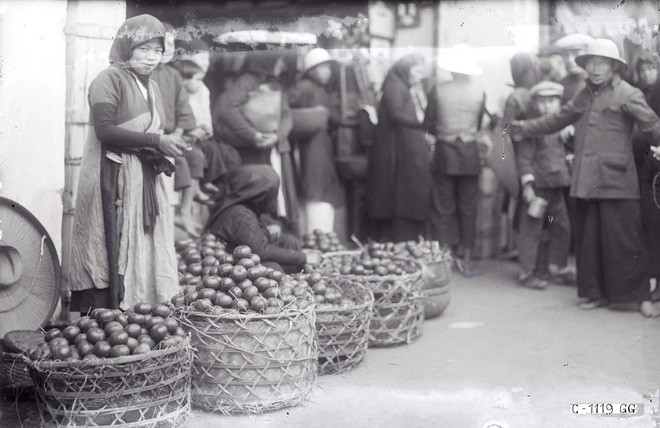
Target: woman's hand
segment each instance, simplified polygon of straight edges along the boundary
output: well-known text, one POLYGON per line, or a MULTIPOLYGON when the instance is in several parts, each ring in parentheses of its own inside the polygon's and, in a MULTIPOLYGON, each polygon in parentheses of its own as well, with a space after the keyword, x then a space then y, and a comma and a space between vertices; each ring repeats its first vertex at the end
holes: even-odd
POLYGON ((511 139, 515 142, 519 142, 523 140, 524 136, 522 128, 525 121, 514 120, 507 124, 505 132, 509 134, 511 139))
POLYGON ((652 146, 651 147, 651 151, 653 156, 656 160, 660 160, 660 147, 652 146))
POLYGON ((160 136, 160 143, 157 149, 166 156, 174 157, 178 157, 183 155, 183 154, 191 149, 185 142, 182 137, 174 134, 160 136))
POLYGON ((280 238, 282 230, 281 226, 277 224, 271 224, 266 227, 270 236, 273 240, 276 240, 280 238))
POLYGON ((534 191, 533 186, 531 183, 527 183, 523 188, 522 194, 523 198, 527 203, 531 203, 536 197, 536 195, 534 191))
POLYGON ((258 148, 265 149, 270 148, 276 144, 278 140, 278 135, 275 133, 263 133, 257 132, 257 142, 256 147, 258 148))
POLYGON ((303 250, 306 256, 306 263, 304 264, 315 266, 321 263, 321 254, 319 251, 315 250, 306 249, 304 250, 303 250))

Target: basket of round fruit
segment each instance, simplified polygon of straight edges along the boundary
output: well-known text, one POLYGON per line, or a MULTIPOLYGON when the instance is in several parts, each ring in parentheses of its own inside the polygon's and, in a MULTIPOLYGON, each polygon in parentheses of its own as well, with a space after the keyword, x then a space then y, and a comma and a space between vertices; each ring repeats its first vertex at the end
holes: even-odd
POLYGON ((452 267, 454 260, 449 249, 441 247, 437 241, 428 241, 420 238, 420 241, 411 241, 396 243, 373 243, 367 244, 371 251, 375 248, 392 253, 398 257, 405 257, 422 261, 423 266, 422 273, 422 280, 424 285, 425 303, 425 318, 429 319, 437 317, 443 313, 450 301, 449 284, 451 279, 452 267))
POLYGON ((190 415, 190 407, 192 352, 189 338, 170 314, 169 306, 140 303, 129 311, 94 309, 89 316, 83 316, 62 329, 51 329, 46 333, 44 341, 29 351, 30 369, 43 426, 71 426, 112 427, 119 426, 142 427, 177 427, 183 425, 190 415))
POLYGON ((406 344, 410 343, 422 334, 424 315, 424 303, 423 284, 421 280, 422 265, 417 261, 405 258, 394 257, 391 253, 376 249, 366 249, 362 251, 347 251, 324 254, 319 268, 322 273, 328 276, 337 276, 360 279, 372 292, 375 300, 374 309, 369 328, 369 345, 374 347, 406 344))
POLYGON ((318 350, 313 299, 308 287, 294 278, 262 265, 257 255, 246 246, 237 246, 231 254, 236 263, 226 262, 212 269, 199 286, 186 286, 181 294, 174 296, 171 301, 183 328, 191 334, 191 342, 195 350, 192 374, 192 394, 193 406, 226 414, 259 413, 300 404, 307 398, 316 379, 318 350))
POLYGON ((325 233, 317 228, 311 233, 303 236, 303 246, 305 249, 316 250, 323 252, 333 252, 345 250, 344 246, 340 241, 336 232, 325 233))
POLYGON ((316 327, 319 344, 318 370, 319 374, 336 374, 348 372, 361 364, 367 351, 369 335, 369 325, 373 309, 374 299, 372 292, 357 279, 324 277, 318 272, 299 274, 296 278, 312 289, 316 303, 315 309, 316 315, 316 327))

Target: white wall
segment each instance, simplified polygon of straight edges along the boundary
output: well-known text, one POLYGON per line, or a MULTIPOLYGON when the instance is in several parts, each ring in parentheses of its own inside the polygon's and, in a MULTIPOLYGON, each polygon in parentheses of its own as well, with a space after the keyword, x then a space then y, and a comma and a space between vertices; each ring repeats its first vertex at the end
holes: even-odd
POLYGON ((506 83, 512 83, 510 72, 509 59, 516 53, 522 51, 537 53, 539 42, 539 0, 465 0, 461 1, 442 1, 439 6, 439 48, 449 48, 455 44, 466 42, 478 50, 479 62, 485 73, 477 79, 485 86, 489 100, 498 107, 502 106, 505 98, 511 90, 506 83))
POLYGON ((62 199, 61 195, 64 185, 65 121, 65 37, 64 30, 67 5, 66 1, 33 1, 21 2, 14 0, 0 2, 0 181, 2 185, 0 195, 15 200, 33 213, 46 228, 61 256, 62 199))

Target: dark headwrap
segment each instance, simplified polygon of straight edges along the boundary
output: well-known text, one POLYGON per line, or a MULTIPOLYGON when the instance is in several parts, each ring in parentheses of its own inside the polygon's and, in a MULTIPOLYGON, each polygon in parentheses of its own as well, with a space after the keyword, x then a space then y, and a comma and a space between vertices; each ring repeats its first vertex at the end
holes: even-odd
POLYGON ((270 50, 249 51, 246 55, 242 70, 246 72, 251 72, 262 76, 273 77, 274 68, 278 60, 283 56, 281 51, 277 49, 268 49, 270 50))
POLYGON ((399 59, 390 69, 384 81, 391 79, 399 79, 403 81, 406 86, 410 87, 410 69, 414 66, 420 64, 424 64, 426 59, 420 54, 409 54, 399 59))
POLYGON ((524 53, 518 53, 512 57, 510 61, 511 73, 515 88, 516 87, 520 87, 529 89, 538 83, 539 83, 539 59, 534 55, 522 52, 524 53))
POLYGON ((209 219, 208 224, 212 224, 226 210, 236 205, 245 205, 258 215, 265 214, 276 215, 277 211, 277 199, 280 182, 279 177, 273 168, 269 165, 244 165, 230 173, 227 186, 230 189, 227 195, 213 211, 209 219))
POLYGON ((150 15, 144 14, 127 19, 119 29, 112 45, 109 56, 109 60, 112 65, 126 68, 130 68, 129 61, 135 48, 151 40, 157 40, 164 49, 164 39, 166 31, 165 26, 157 19, 150 15))

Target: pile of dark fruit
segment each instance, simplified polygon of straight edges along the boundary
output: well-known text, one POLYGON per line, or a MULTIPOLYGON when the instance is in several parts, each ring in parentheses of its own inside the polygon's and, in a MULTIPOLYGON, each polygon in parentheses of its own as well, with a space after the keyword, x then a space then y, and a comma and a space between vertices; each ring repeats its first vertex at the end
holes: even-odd
POLYGON ((295 278, 261 264, 259 256, 253 253, 248 246, 240 245, 235 248, 232 253, 222 257, 222 264, 210 266, 201 280, 195 285, 184 285, 182 292, 171 299, 171 303, 178 308, 191 308, 196 311, 201 312, 255 314, 275 314, 290 308, 304 309, 311 304, 311 294, 308 286, 295 278))
POLYGON ((138 303, 129 311, 102 309, 94 309, 89 315, 79 318, 63 329, 54 328, 45 333, 45 341, 29 350, 27 355, 34 360, 53 360, 67 362, 97 360, 143 354, 155 349, 163 349, 179 345, 184 339, 186 334, 175 318, 171 317, 170 307, 163 305, 152 306, 146 303, 138 303))
POLYGON ((304 235, 303 238, 303 245, 305 249, 317 250, 323 252, 330 252, 341 251, 347 249, 341 243, 336 233, 334 232, 325 233, 318 229, 313 231, 313 233, 304 235))

